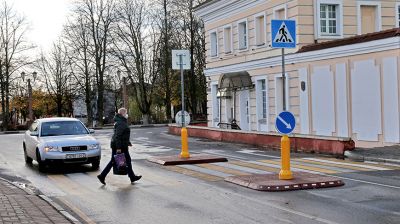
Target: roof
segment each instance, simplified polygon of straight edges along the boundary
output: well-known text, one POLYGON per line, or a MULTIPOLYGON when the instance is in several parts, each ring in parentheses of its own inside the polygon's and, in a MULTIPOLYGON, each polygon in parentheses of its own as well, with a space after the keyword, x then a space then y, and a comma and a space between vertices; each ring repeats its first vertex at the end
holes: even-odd
POLYGON ((54 117, 50 118, 42 118, 37 120, 40 122, 51 122, 66 121, 79 121, 79 120, 75 118, 63 117, 54 117))
POLYGON ((312 51, 330 48, 341 46, 354 44, 372 41, 377 40, 384 39, 392 37, 400 36, 400 28, 395 28, 386 30, 383 31, 354 36, 337 40, 335 40, 314 44, 312 44, 304 46, 299 50, 296 52, 299 53, 312 51))
POLYGON ((204 2, 199 4, 192 9, 195 11, 203 7, 204 6, 205 6, 212 2, 216 2, 220 0, 207 0, 204 2))
POLYGON ((251 78, 248 72, 244 71, 240 72, 226 73, 222 75, 219 81, 218 88, 220 91, 223 90, 227 91, 228 90, 240 89, 251 88, 253 86, 251 78))

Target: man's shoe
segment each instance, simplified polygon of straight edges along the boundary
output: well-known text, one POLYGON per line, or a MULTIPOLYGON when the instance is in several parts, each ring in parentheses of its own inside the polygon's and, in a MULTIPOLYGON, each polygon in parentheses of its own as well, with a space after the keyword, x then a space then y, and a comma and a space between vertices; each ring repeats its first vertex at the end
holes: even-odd
POLYGON ((100 175, 97 176, 97 177, 102 184, 105 185, 106 185, 105 180, 105 178, 100 175))
POLYGON ((131 181, 131 183, 135 183, 133 182, 140 180, 142 176, 140 174, 139 176, 135 176, 131 181))

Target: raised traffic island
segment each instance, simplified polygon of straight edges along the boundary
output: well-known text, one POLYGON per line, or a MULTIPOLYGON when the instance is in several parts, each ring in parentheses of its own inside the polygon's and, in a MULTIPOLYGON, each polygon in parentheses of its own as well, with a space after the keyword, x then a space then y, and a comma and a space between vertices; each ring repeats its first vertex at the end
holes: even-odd
POLYGON ((161 156, 151 157, 147 159, 148 161, 156 163, 164 166, 175 165, 193 164, 210 163, 221 162, 225 162, 229 161, 226 158, 207 154, 190 154, 190 158, 182 158, 182 157, 178 155, 168 156, 161 156))
POLYGON ((237 176, 227 177, 225 181, 249 188, 260 191, 280 191, 299 190, 310 189, 323 188, 343 186, 344 182, 338 178, 334 177, 315 174, 308 173, 304 172, 293 172, 293 179, 289 180, 280 180, 278 174, 260 174, 237 176))

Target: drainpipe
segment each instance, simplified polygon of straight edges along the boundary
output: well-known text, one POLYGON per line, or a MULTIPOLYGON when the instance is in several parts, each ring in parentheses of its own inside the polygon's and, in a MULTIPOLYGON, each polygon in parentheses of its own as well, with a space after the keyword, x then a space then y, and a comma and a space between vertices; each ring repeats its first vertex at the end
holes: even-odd
POLYGON ((233 92, 233 119, 236 120, 236 89, 234 89, 233 92))

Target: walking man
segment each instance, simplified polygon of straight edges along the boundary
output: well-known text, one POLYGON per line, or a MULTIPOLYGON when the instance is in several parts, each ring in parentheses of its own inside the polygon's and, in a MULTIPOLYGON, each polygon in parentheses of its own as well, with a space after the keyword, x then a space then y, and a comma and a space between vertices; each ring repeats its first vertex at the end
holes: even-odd
POLYGON ((127 120, 128 116, 126 108, 120 108, 114 118, 115 123, 114 126, 114 133, 112 137, 111 142, 112 156, 110 161, 101 173, 97 177, 102 184, 105 185, 105 179, 107 175, 110 171, 113 166, 114 160, 114 155, 116 155, 117 151, 125 154, 125 156, 128 168, 128 175, 130 179, 131 183, 133 183, 141 178, 143 176, 136 176, 133 171, 132 167, 131 158, 129 152, 128 147, 131 146, 130 139, 130 129, 128 125, 127 120))

